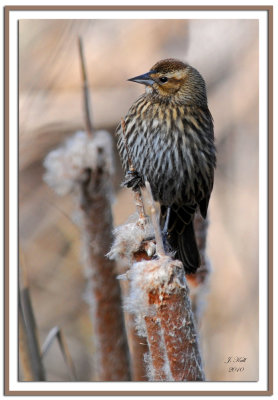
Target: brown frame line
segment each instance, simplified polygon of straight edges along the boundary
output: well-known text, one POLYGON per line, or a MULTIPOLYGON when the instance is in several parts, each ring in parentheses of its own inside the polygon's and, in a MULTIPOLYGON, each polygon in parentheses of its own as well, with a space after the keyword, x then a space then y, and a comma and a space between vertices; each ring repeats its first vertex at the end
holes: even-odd
POLYGON ((4 120, 4 230, 5 234, 4 253, 4 260, 5 266, 4 271, 5 299, 4 318, 4 360, 5 364, 4 385, 4 395, 11 396, 19 395, 23 396, 27 395, 32 396, 107 396, 111 395, 116 396, 142 396, 146 395, 153 396, 224 396, 260 396, 273 395, 273 5, 259 6, 247 6, 243 5, 241 6, 5 6, 4 11, 4 96, 5 101, 4 120), (8 307, 9 301, 9 13, 12 11, 39 11, 84 11, 88 10, 103 11, 221 11, 266 11, 268 15, 268 390, 264 391, 169 391, 81 391, 14 391, 9 389, 9 311, 8 307))
POLYGON ((177 11, 181 10, 186 11, 248 11, 268 11, 273 10, 273 6, 248 6, 244 5, 240 6, 187 6, 178 6, 180 5, 172 6, 116 6, 76 6, 59 6, 61 5, 53 6, 26 6, 8 6, 4 7, 9 11, 50 11, 48 10, 57 11, 99 11, 177 11))

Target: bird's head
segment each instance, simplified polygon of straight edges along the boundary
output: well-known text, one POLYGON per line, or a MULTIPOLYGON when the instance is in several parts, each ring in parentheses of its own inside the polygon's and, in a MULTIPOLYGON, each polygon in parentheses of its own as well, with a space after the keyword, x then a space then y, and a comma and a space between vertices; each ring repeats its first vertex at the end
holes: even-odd
POLYGON ((128 80, 146 85, 146 92, 155 98, 154 99, 171 101, 182 104, 191 105, 207 105, 206 87, 203 79, 199 72, 189 65, 175 59, 165 59, 156 63, 150 70, 151 71, 128 80))

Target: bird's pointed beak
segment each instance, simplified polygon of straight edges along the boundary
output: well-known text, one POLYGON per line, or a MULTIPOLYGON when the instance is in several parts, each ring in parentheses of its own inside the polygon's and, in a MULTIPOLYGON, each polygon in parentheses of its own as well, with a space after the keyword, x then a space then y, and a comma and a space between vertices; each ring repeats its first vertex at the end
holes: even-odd
POLYGON ((151 86, 152 84, 153 86, 154 81, 150 76, 153 71, 150 71, 150 72, 137 76, 133 78, 128 79, 128 81, 136 82, 142 84, 151 86))

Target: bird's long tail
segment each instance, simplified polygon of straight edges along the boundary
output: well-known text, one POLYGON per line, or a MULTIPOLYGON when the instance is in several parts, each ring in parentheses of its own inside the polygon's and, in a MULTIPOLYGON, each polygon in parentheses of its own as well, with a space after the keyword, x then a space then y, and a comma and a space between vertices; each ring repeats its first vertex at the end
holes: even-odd
POLYGON ((176 252, 175 257, 180 260, 183 264, 186 273, 191 274, 196 272, 200 265, 200 258, 199 251, 197 246, 193 224, 194 214, 193 215, 188 212, 188 210, 181 208, 175 210, 171 207, 169 222, 168 233, 168 240, 172 250, 176 252))
POLYGON ((200 264, 200 257, 196 241, 195 234, 193 226, 193 220, 187 225, 186 225, 183 234, 176 233, 175 240, 177 244, 177 250, 176 257, 181 260, 184 266, 186 273, 195 273, 198 268, 199 268, 200 264))

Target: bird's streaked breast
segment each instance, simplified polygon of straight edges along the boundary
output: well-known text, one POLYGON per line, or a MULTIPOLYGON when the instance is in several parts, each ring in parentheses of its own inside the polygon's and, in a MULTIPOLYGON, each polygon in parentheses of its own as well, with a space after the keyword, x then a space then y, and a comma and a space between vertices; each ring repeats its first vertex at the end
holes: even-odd
POLYGON ((143 176, 143 180, 150 180, 155 199, 165 204, 184 202, 186 198, 191 199, 200 195, 196 191, 202 193, 210 189, 213 166, 210 160, 211 156, 213 132, 210 123, 203 114, 202 121, 196 119, 192 110, 188 110, 184 107, 171 107, 164 104, 151 103, 147 97, 140 98, 131 108, 125 120, 126 125, 125 140, 119 126, 117 133, 119 138, 118 147, 125 171, 129 170, 126 144, 128 148, 129 157, 136 171, 143 176), (195 185, 198 181, 200 188, 195 185))

